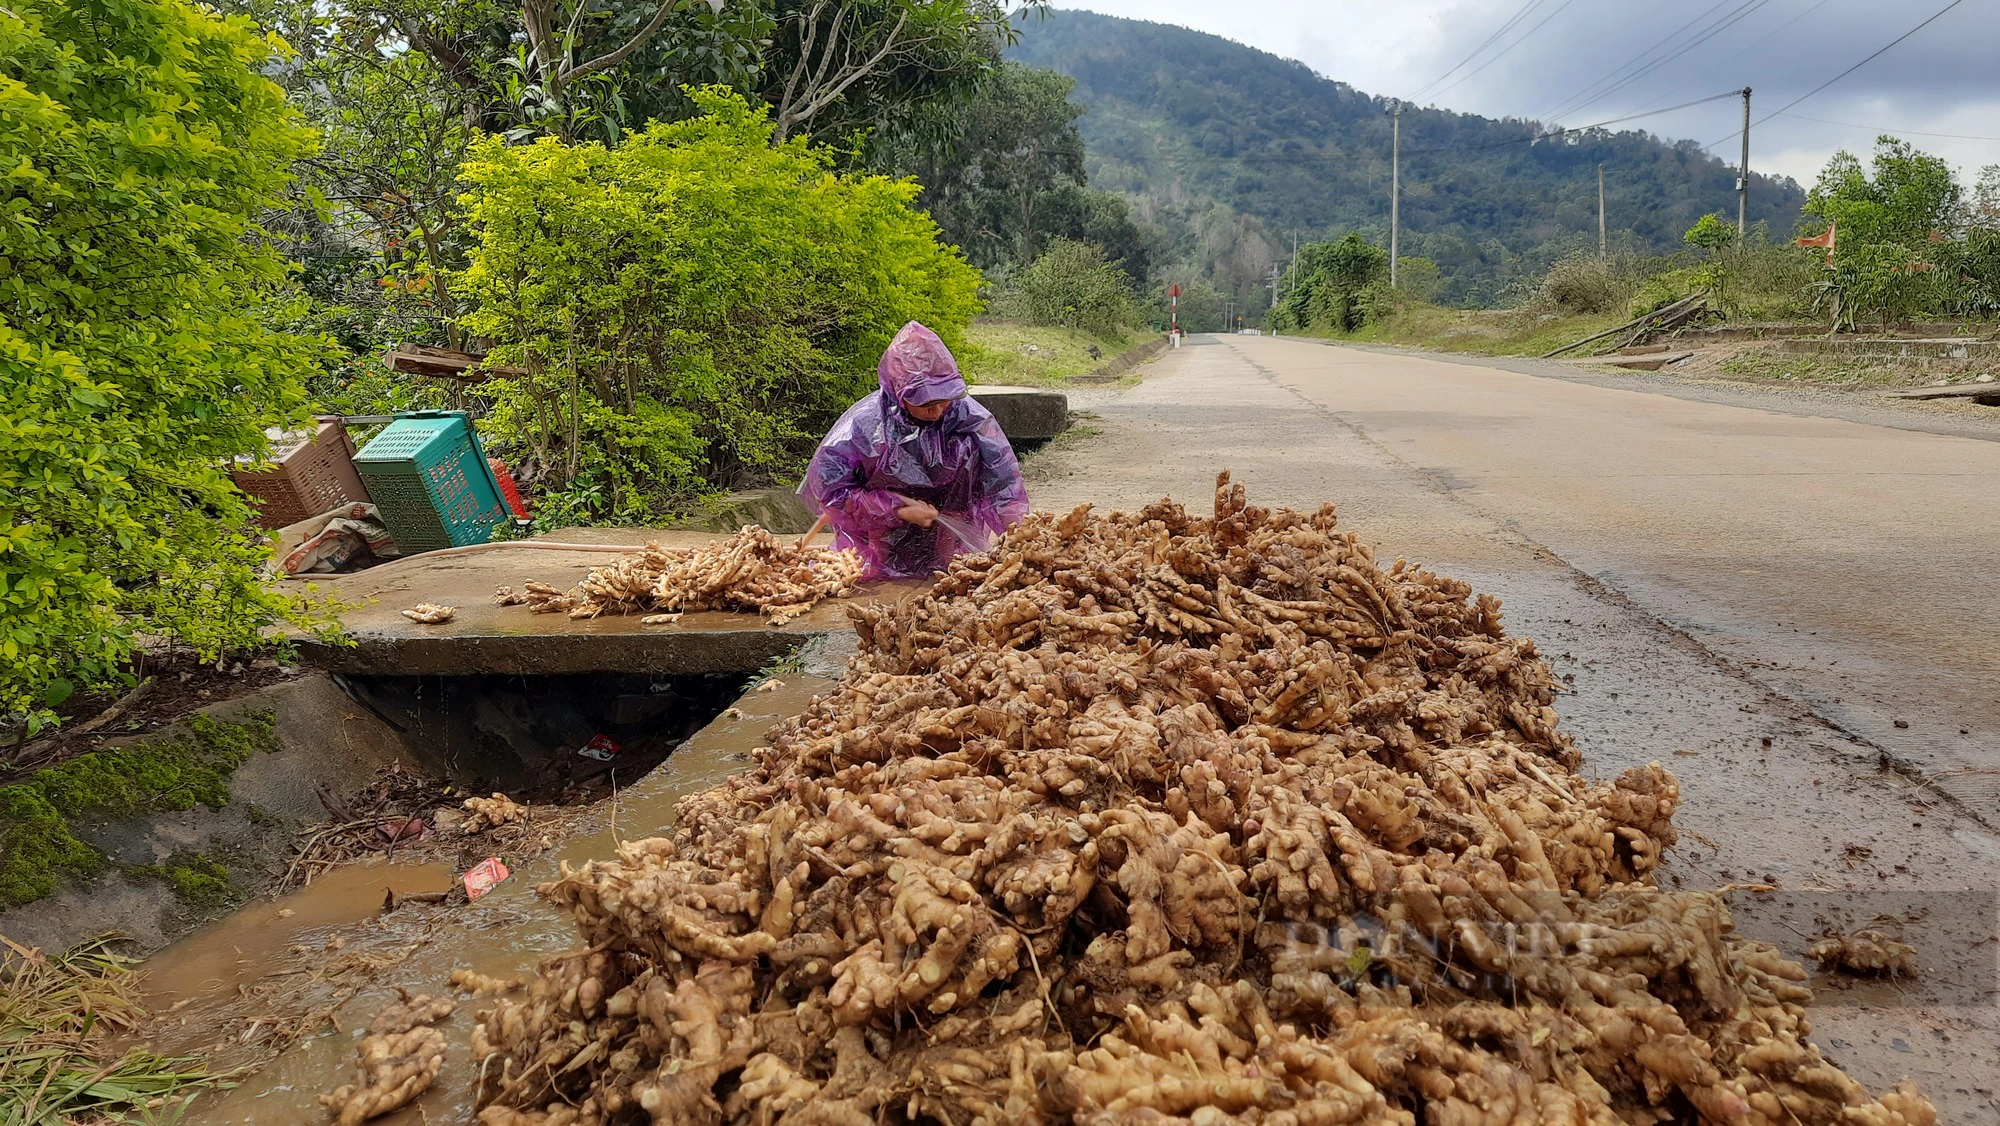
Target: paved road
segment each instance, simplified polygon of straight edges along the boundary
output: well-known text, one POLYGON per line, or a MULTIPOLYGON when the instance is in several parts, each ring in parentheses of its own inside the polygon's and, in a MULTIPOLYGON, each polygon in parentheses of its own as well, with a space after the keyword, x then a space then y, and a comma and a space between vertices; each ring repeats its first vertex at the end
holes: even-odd
POLYGON ((1802 414, 1794 397, 1769 410, 1453 362, 1268 338, 1200 337, 1151 365, 1137 388, 1072 396, 1102 432, 1030 459, 1031 488, 1038 507, 1137 505, 1165 494, 1205 504, 1216 468, 1230 467, 1259 503, 1313 506, 1327 500, 1386 557, 1417 558, 1502 596, 1510 628, 1535 637, 1575 690, 1560 706, 1594 773, 1661 759, 1683 779, 1685 842, 1672 859, 1666 882, 1699 888, 1754 881, 1781 885, 1781 895, 1733 897, 1741 929, 1799 954, 1817 932, 1893 915, 1919 947, 1925 978, 1897 992, 1822 980, 1817 1039, 1833 1058, 1876 1087, 1913 1075, 1957 1123, 2000 1117, 2000 979, 1995 936, 2000 930, 2000 774, 1972 773, 2000 768, 2000 635, 1989 607, 2000 565, 2000 444, 1802 414))

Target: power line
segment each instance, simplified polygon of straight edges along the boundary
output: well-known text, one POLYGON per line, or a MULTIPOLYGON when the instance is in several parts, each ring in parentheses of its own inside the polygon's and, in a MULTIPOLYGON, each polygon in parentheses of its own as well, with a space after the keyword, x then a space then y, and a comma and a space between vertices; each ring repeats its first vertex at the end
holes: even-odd
POLYGON ((1565 0, 1562 4, 1527 31, 1451 84, 1436 91, 1431 97, 1439 97, 1462 84, 1530 38, 1544 26, 1569 7, 1575 0, 1565 0))
POLYGON ((1830 0, 1817 0, 1807 8, 1747 44, 1743 48, 1661 95, 1662 98, 1671 98, 1730 63, 1743 56, 1826 5, 1830 0))
POLYGON ((1585 132, 1648 117, 1669 113, 1714 101, 1741 96, 1741 90, 1734 90, 1673 106, 1637 113, 1584 126, 1562 128, 1534 135, 1477 145, 1457 146, 1408 151, 1404 155, 1417 155, 1491 149, 1513 144, 1530 143, 1562 136, 1566 134, 1585 132))
POLYGON ((1603 85, 1621 78, 1630 68, 1641 65, 1655 53, 1716 12, 1729 4, 1732 0, 1719 0, 1714 5, 1651 47, 1641 52, 1583 89, 1560 102, 1554 110, 1536 116, 1543 120, 1554 118, 1575 108, 1581 108, 1589 103, 1582 100, 1591 96, 1603 85))
POLYGON ((1856 123, 1836 121, 1792 113, 1782 112, 1773 116, 1783 116, 1794 119, 1861 130, 1881 134, 1899 135, 1904 134, 1927 137, 2000 142, 2000 136, 1965 135, 1865 125, 1856 123))
POLYGON ((1771 0, 1752 0, 1740 9, 1726 16, 1701 32, 1695 38, 1679 48, 1645 66, 1602 92, 1580 106, 1575 107, 1567 112, 1578 112, 1608 99, 1692 51, 1753 14, 1771 0))
POLYGON ((1406 100, 1414 102, 1470 62, 1515 26, 1531 11, 1545 0, 1529 0, 1498 29, 1463 59, 1433 80, 1417 90, 1406 100))
MULTIPOLYGON (((1784 114, 1863 67, 1962 4, 1965 0, 1952 0, 1947 5, 1892 41, 1805 94, 1779 109, 1768 113, 1754 124, 1760 125, 1779 115, 1784 114)), ((1704 147, 1704 151, 1725 142, 1736 134, 1733 133, 1704 147)))
POLYGON ((1765 120, 1790 110, 1838 82, 1888 51, 1963 3, 1965 0, 1952 0, 1946 6, 1891 42, 1829 80, 1776 111, 1766 115, 1765 120))

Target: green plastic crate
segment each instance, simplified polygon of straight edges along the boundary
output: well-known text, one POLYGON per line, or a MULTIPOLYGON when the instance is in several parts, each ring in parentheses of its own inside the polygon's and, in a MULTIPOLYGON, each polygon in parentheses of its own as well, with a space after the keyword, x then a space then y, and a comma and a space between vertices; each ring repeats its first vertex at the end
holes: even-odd
POLYGON ((494 526, 508 517, 504 500, 466 412, 424 411, 400 415, 355 456, 354 461, 386 526, 404 555, 488 541, 494 526))

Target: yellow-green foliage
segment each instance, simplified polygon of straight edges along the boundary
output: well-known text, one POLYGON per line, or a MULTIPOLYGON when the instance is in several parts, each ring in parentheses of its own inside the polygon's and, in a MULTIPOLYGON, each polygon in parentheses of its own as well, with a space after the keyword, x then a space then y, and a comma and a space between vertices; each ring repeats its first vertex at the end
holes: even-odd
POLYGON ((485 428, 542 487, 544 519, 646 521, 673 514, 702 493, 791 472, 844 407, 872 388, 878 356, 905 322, 920 319, 954 345, 977 307, 978 273, 938 240, 936 224, 910 206, 918 189, 913 183, 833 172, 829 155, 797 139, 773 148, 767 115, 733 94, 707 88, 690 92, 702 115, 632 133, 614 149, 595 144, 564 145, 551 138, 512 148, 496 137, 477 143, 463 173, 472 189, 464 198, 477 237, 456 292, 477 308, 462 319, 467 330, 495 342, 494 355, 533 374, 486 385, 497 398, 485 428))
POLYGON ((0 906, 14 906, 53 894, 65 874, 88 874, 99 869, 104 858, 72 832, 71 819, 80 816, 127 817, 204 805, 216 809, 230 801, 230 775, 259 750, 277 750, 273 715, 262 711, 231 722, 196 713, 189 719, 187 734, 169 733, 129 746, 92 752, 37 772, 22 781, 0 788, 0 906))
POLYGON ((314 142, 265 70, 277 53, 247 22, 183 0, 10 0, 0 7, 0 510, 0 719, 25 717, 32 734, 62 693, 111 681, 138 634, 174 637, 207 654, 256 642, 262 626, 293 611, 290 601, 265 591, 256 572, 270 554, 225 470, 233 457, 267 450, 266 428, 303 410, 302 375, 320 354, 317 345, 265 328, 256 311, 282 296, 288 264, 257 226, 257 216, 282 202, 290 167, 314 142))

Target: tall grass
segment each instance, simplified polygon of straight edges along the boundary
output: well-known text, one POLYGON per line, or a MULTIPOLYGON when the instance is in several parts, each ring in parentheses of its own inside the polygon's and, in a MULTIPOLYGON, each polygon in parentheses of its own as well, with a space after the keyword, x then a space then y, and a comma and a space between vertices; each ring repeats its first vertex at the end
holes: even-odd
POLYGON ((156 1122, 176 1117, 194 1091, 217 1082, 192 1058, 169 1059, 139 1048, 112 1056, 105 1048, 114 1034, 134 1028, 147 1015, 138 1000, 131 960, 111 950, 115 936, 105 936, 58 955, 48 955, 0 937, 0 1126, 77 1122, 156 1122))

